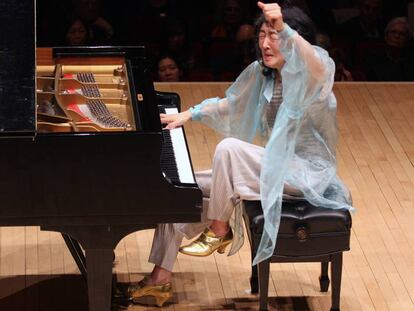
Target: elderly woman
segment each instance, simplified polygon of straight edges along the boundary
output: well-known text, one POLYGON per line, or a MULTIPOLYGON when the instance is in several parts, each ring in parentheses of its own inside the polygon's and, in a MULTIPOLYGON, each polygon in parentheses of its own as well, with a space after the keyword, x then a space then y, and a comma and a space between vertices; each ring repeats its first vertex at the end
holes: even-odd
POLYGON ((282 199, 305 199, 313 204, 330 208, 352 208, 349 193, 336 174, 335 152, 337 135, 336 120, 336 101, 332 92, 334 64, 325 50, 311 45, 314 39, 314 28, 308 17, 297 7, 281 8, 277 3, 267 4, 257 2, 263 13, 257 22, 257 43, 259 59, 248 66, 227 91, 225 98, 210 98, 190 109, 175 115, 161 115, 161 120, 170 129, 181 126, 190 119, 201 122, 219 131, 227 137, 216 148, 211 171, 198 172, 196 177, 205 197, 202 224, 162 224, 156 229, 150 260, 155 266, 150 276, 129 288, 131 297, 154 296, 160 306, 172 295, 171 281, 173 265, 179 250, 185 254, 196 256, 206 256, 216 251, 222 253, 228 245, 232 243, 231 253, 236 252, 241 245, 239 208, 238 203, 242 200, 261 200, 265 219, 263 237, 255 262, 261 261, 272 255, 275 246, 280 217, 282 199), (201 233, 199 237, 188 245, 180 248, 182 237, 192 238, 201 233), (263 146, 251 144, 256 135, 262 138, 263 146), (235 226, 231 229, 228 222, 235 210, 235 226))

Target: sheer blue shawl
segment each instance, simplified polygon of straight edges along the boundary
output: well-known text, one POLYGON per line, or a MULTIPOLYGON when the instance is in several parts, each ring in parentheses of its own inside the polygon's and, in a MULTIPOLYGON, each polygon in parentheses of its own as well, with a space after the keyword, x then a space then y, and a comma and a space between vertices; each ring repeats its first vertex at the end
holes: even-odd
POLYGON ((193 120, 197 120, 215 129, 225 136, 238 138, 251 143, 257 134, 266 141, 260 179, 261 200, 264 216, 264 228, 261 242, 253 265, 268 258, 273 254, 280 222, 283 189, 285 182, 302 191, 306 200, 314 205, 337 209, 344 208, 352 210, 350 193, 336 174, 336 156, 335 152, 337 140, 336 109, 336 100, 332 91, 335 68, 334 63, 325 50, 311 45, 287 25, 280 34, 279 47, 286 62, 281 71, 283 94, 283 101, 277 113, 272 131, 265 131, 264 107, 269 104, 275 83, 275 76, 263 76, 262 67, 257 61, 250 64, 227 90, 225 98, 214 98, 206 99, 191 110, 193 120))

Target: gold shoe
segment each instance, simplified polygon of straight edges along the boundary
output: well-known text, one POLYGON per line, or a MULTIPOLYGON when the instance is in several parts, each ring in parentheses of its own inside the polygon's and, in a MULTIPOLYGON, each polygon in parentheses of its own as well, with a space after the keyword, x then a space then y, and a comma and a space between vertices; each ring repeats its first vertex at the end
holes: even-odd
POLYGON ((216 237, 214 233, 207 227, 205 230, 198 238, 188 245, 181 247, 179 250, 181 253, 193 256, 197 256, 202 257, 210 255, 215 251, 221 254, 225 252, 225 248, 232 242, 233 238, 233 234, 231 228, 225 236, 221 237, 216 237))
POLYGON ((147 284, 147 277, 142 280, 134 285, 130 285, 128 288, 128 294, 133 300, 135 303, 135 300, 141 297, 151 296, 155 297, 157 307, 161 307, 167 300, 173 296, 172 291, 172 286, 170 282, 163 284, 157 285, 153 285, 147 284))

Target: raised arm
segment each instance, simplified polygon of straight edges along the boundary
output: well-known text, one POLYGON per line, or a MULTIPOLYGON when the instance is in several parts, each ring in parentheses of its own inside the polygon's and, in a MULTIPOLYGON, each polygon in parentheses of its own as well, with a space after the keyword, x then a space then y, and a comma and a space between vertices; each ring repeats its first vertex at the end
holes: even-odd
POLYGON ((277 31, 279 35, 279 48, 287 63, 293 62, 294 64, 289 64, 292 69, 299 71, 308 71, 312 77, 318 80, 322 80, 326 78, 326 69, 328 65, 326 62, 330 62, 329 58, 322 59, 320 54, 316 52, 315 48, 307 41, 295 31, 290 28, 285 22, 283 16, 283 12, 280 6, 276 3, 265 4, 261 2, 257 2, 258 6, 262 11, 265 18, 269 25, 277 31))

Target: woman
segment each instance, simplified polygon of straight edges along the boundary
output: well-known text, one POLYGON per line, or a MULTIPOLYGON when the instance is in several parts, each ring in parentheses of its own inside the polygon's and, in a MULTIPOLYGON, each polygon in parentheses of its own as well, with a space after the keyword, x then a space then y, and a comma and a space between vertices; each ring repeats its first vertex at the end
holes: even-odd
POLYGON ((300 9, 293 7, 280 8, 278 4, 257 3, 263 13, 257 22, 257 44, 259 51, 259 60, 249 65, 226 92, 226 99, 212 98, 175 116, 161 114, 161 121, 170 129, 181 126, 190 119, 200 121, 219 131, 228 137, 218 144, 214 157, 211 171, 200 172, 196 174, 198 184, 209 201, 204 200, 202 224, 159 224, 155 234, 150 260, 155 266, 150 277, 129 288, 132 298, 155 296, 159 306, 172 296, 171 273, 178 251, 195 256, 207 256, 215 251, 222 252, 232 243, 231 255, 240 248, 240 208, 235 208, 241 200, 261 200, 265 219, 263 237, 254 264, 271 256, 275 246, 283 197, 291 199, 304 198, 313 204, 330 208, 352 208, 349 193, 336 174, 335 152, 337 131, 336 126, 336 101, 332 92, 334 65, 327 52, 310 44, 314 39, 314 29, 310 20, 300 9), (192 243, 179 249, 183 237, 192 238, 205 229, 203 233, 192 243), (257 133, 263 138, 264 147, 250 144, 257 133), (236 214, 235 225, 231 230, 228 222, 234 210, 236 214))
POLYGON ((158 80, 162 82, 177 82, 181 80, 183 74, 181 68, 181 67, 178 62, 173 58, 175 57, 166 54, 162 56, 158 59, 157 66, 157 72, 158 80))
POLYGON ((74 19, 71 23, 66 33, 65 39, 65 43, 70 46, 76 46, 87 45, 89 40, 88 39, 88 33, 85 24, 79 19, 74 19))

